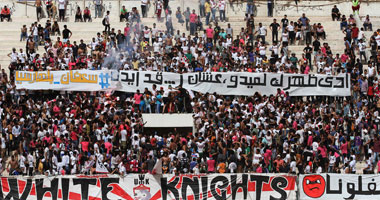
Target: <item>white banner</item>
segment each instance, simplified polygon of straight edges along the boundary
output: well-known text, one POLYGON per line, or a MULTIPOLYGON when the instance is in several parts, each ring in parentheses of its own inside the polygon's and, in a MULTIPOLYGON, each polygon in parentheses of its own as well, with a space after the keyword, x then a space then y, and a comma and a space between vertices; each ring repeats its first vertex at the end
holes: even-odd
POLYGON ((338 76, 321 75, 317 74, 313 75, 293 74, 260 73, 238 72, 211 72, 187 73, 183 74, 164 72, 138 71, 120 71, 119 76, 120 87, 117 90, 128 92, 134 92, 138 89, 142 92, 146 88, 151 89, 154 84, 159 88, 162 87, 166 89, 171 85, 174 88, 182 85, 183 88, 203 93, 215 93, 223 95, 240 95, 247 96, 254 95, 255 91, 264 95, 277 94, 277 89, 281 89, 293 96, 351 96, 350 89, 351 87, 349 74, 342 74, 338 76))
POLYGON ((271 200, 279 199, 296 200, 296 176, 292 176, 279 174, 213 174, 191 175, 171 175, 129 174, 127 176, 121 177, 114 175, 99 175, 95 176, 73 175, 49 177, 45 176, 25 177, 21 176, 15 177, 2 177, 0 183, 0 199, 54 200, 69 200, 88 199, 117 200, 121 199, 134 200, 177 200, 184 199, 203 200, 207 199, 214 200, 241 200, 245 199, 254 200, 271 200))
POLYGON ((315 174, 313 175, 300 175, 299 185, 300 195, 300 200, 313 200, 317 199, 320 200, 343 199, 348 199, 367 200, 371 199, 378 200, 380 199, 380 175, 368 175, 346 174, 315 174))
POLYGON ((70 71, 38 71, 34 72, 26 71, 16 71, 15 81, 16 85, 16 89, 41 90, 54 90, 77 91, 97 91, 112 90, 116 89, 117 81, 112 81, 112 71, 104 70, 74 70, 70 71))
POLYGON ((104 70, 75 70, 71 71, 39 71, 35 72, 23 71, 16 71, 15 81, 16 83, 16 89, 43 90, 93 91, 116 90, 127 92, 134 92, 138 89, 142 92, 145 88, 152 89, 152 85, 156 85, 158 90, 161 86, 166 89, 170 86, 174 88, 180 85, 185 89, 204 93, 215 93, 223 95, 238 95, 247 96, 254 95, 255 92, 259 92, 263 95, 267 95, 276 94, 278 89, 281 89, 293 96, 350 96, 350 74, 343 74, 338 76, 320 75, 287 74, 265 73, 231 72, 211 72, 187 73, 183 74, 164 72, 140 71, 120 71, 120 72, 104 70))

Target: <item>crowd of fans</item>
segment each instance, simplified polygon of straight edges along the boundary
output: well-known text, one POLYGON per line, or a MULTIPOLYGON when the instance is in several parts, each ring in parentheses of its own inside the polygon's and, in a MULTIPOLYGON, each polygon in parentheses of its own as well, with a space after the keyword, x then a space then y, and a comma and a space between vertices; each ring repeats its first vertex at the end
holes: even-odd
MULTIPOLYGON (((18 51, 14 48, 10 55, 9 75, 3 68, 0 77, 0 117, 2 170, 8 170, 10 174, 96 174, 95 161, 103 162, 110 172, 119 174, 152 172, 156 162, 161 158, 163 173, 213 173, 246 172, 265 173, 269 172, 298 173, 356 173, 356 162, 365 161, 364 173, 374 173, 380 153, 379 127, 380 123, 380 92, 378 76, 380 59, 377 49, 380 45, 380 36, 377 31, 368 39, 364 38, 363 30, 359 30, 353 17, 346 19, 335 6, 332 12, 332 19, 340 20, 344 38, 345 48, 343 52, 332 52, 329 44, 322 41, 328 36, 319 22, 311 22, 304 13, 297 21, 289 21, 286 16, 278 23, 275 19, 267 29, 262 23, 256 23, 251 12, 245 17, 246 27, 234 31, 228 23, 226 28, 220 26, 213 15, 214 23, 209 22, 210 12, 207 1, 199 5, 206 10, 199 16, 188 9, 183 13, 179 10, 175 13, 179 23, 187 23, 191 34, 174 30, 170 27, 171 11, 163 4, 168 31, 142 25, 137 8, 119 20, 126 20, 126 27, 117 30, 116 26, 96 34, 89 43, 70 41, 72 33, 66 25, 61 31, 59 22, 47 20, 45 25, 34 23, 29 28, 22 26, 20 40, 26 39, 26 49, 18 51), (122 93, 15 90, 14 70, 26 70, 30 71, 87 69, 96 70, 110 67, 114 69, 164 71, 181 73, 202 71, 213 72, 262 72, 303 74, 314 73, 334 75, 345 73, 351 73, 351 97, 294 97, 280 90, 275 94, 268 96, 255 93, 250 96, 224 96, 215 94, 191 92, 181 87, 166 90, 155 86, 135 93, 122 93), (144 112, 168 113, 193 112, 195 132, 182 132, 175 129, 170 133, 158 134, 145 131, 142 116, 144 112), (289 45, 305 45, 304 54, 297 55, 289 50, 289 45), (207 26, 201 32, 195 24, 205 17, 207 26), (268 28, 272 33, 272 41, 267 39, 268 28), (371 56, 366 56, 367 45, 371 50, 371 56), (51 35, 58 35, 54 41, 51 35), (368 66, 365 70, 363 64, 368 66)), ((372 29, 368 15, 365 22, 367 29, 372 29)), ((142 17, 146 16, 144 4, 142 17)), ((77 14, 76 20, 83 18, 77 14)))

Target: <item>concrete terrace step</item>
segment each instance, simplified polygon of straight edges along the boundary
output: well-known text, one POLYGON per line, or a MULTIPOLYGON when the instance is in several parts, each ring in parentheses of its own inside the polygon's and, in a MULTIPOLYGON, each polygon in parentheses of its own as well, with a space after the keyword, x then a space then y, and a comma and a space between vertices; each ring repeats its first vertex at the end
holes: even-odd
MULTIPOLYGON (((2 33, 0 36, 1 43, 0 48, 0 65, 9 64, 9 58, 6 56, 11 50, 14 46, 17 50, 20 48, 25 48, 25 42, 19 42, 20 33, 20 29, 24 24, 29 27, 31 23, 35 22, 36 18, 14 17, 11 23, 6 22, 0 23, 2 27, 2 33)), ((62 31, 64 23, 73 33, 71 41, 78 41, 82 38, 86 43, 90 41, 92 37, 95 37, 97 32, 102 31, 104 27, 101 23, 101 19, 95 19, 91 22, 83 23, 85 22, 73 22, 73 18, 69 18, 69 22, 59 22, 62 31)), ((309 17, 312 23, 316 23, 321 22, 325 28, 328 38, 320 43, 327 42, 332 49, 333 53, 342 53, 342 49, 344 49, 343 39, 344 35, 339 28, 339 22, 331 21, 330 16, 323 16, 319 17, 309 17)), ((242 16, 230 16, 228 22, 219 23, 222 28, 226 28, 228 23, 230 23, 236 36, 239 33, 241 28, 246 26, 246 21, 244 21, 242 16)), ((149 18, 143 18, 141 24, 151 27, 153 23, 156 23, 158 28, 162 30, 167 30, 164 22, 157 22, 156 18, 151 17, 149 18)), ((115 30, 122 29, 125 27, 126 22, 119 22, 118 18, 114 17, 111 17, 111 28, 115 28, 115 30)), ((262 22, 267 28, 274 18, 266 17, 255 17, 255 22, 257 26, 259 22, 262 22)), ((303 51, 305 45, 295 45, 289 47, 290 51, 294 52, 299 56, 303 51)), ((178 24, 173 15, 173 24, 174 28, 179 30, 188 34, 184 25, 178 24)), ((380 19, 376 18, 372 18, 374 29, 378 26, 380 26, 380 19)), ((271 31, 269 29, 267 39, 271 44, 271 31)), ((289 21, 295 21, 300 17, 288 17, 289 21)), ((40 23, 44 26, 46 19, 42 19, 40 23)), ((278 17, 275 17, 279 23, 283 16, 278 17)), ((369 37, 372 33, 367 31, 365 36, 369 37)), ((40 47, 40 53, 44 52, 43 48, 40 47)), ((202 22, 206 21, 203 17, 202 22)), ((56 35, 51 38, 55 39, 56 35)))

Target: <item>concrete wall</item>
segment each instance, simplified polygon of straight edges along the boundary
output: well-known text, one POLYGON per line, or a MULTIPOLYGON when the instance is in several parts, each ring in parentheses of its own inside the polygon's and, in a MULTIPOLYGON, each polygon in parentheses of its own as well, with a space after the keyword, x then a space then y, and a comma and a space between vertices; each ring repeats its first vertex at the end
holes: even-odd
MULTIPOLYGON (((333 5, 337 5, 343 14, 349 14, 352 12, 351 7, 351 1, 338 2, 326 1, 311 1, 303 0, 297 7, 294 1, 285 1, 277 0, 275 5, 274 12, 276 16, 282 16, 285 14, 289 16, 299 16, 303 13, 305 13, 309 16, 329 16, 333 5)), ((25 0, 0 0, 0 7, 7 6, 11 7, 14 16, 20 16, 18 17, 26 16, 34 18, 36 15, 36 9, 32 6, 27 6, 27 10, 24 3, 18 3, 21 2, 25 2, 25 0)), ((125 5, 129 11, 133 7, 138 7, 140 10, 140 0, 103 0, 106 9, 111 11, 112 17, 116 19, 119 12, 119 6, 125 5)), ((83 5, 88 6, 94 15, 94 6, 92 0, 69 0, 69 4, 67 8, 67 15, 72 16, 74 15, 76 7, 79 6, 83 9, 83 5)), ((199 10, 198 0, 171 0, 169 5, 174 11, 178 7, 184 8, 189 7, 189 8, 199 10)), ((362 3, 360 13, 362 15, 368 14, 372 16, 380 16, 380 2, 371 2, 370 4, 362 3)), ((243 16, 246 9, 246 3, 241 3, 238 5, 235 4, 231 5, 227 5, 227 16, 243 16)), ((256 3, 257 7, 257 16, 267 16, 267 6, 265 1, 256 3)), ((154 14, 153 4, 149 10, 148 16, 152 17, 154 14)), ((29 0, 28 4, 33 6, 34 1, 29 0)), ((154 3, 154 0, 150 1, 154 3)))

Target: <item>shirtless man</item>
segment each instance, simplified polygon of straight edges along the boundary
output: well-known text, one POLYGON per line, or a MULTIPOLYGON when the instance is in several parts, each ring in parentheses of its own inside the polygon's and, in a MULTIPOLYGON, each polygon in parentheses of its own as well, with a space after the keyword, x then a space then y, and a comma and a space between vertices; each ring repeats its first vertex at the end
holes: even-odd
POLYGON ((167 152, 164 152, 164 154, 162 158, 162 169, 163 173, 168 173, 169 171, 170 158, 168 156, 167 152))
POLYGON ((35 0, 36 11, 37 15, 36 14, 37 18, 38 23, 39 22, 41 18, 42 14, 42 4, 41 0, 35 0))
POLYGON ((13 154, 11 157, 11 161, 9 161, 7 168, 8 168, 9 174, 9 175, 13 175, 14 171, 18 168, 18 162, 15 158, 13 154), (9 167, 10 165, 10 169, 9 167))
POLYGON ((29 39, 27 41, 27 46, 26 44, 27 50, 27 54, 29 58, 29 55, 35 52, 35 42, 32 37, 33 36, 29 36, 29 39))
POLYGON ((172 38, 171 36, 167 37, 165 40, 166 48, 166 52, 170 52, 173 45, 172 38))

